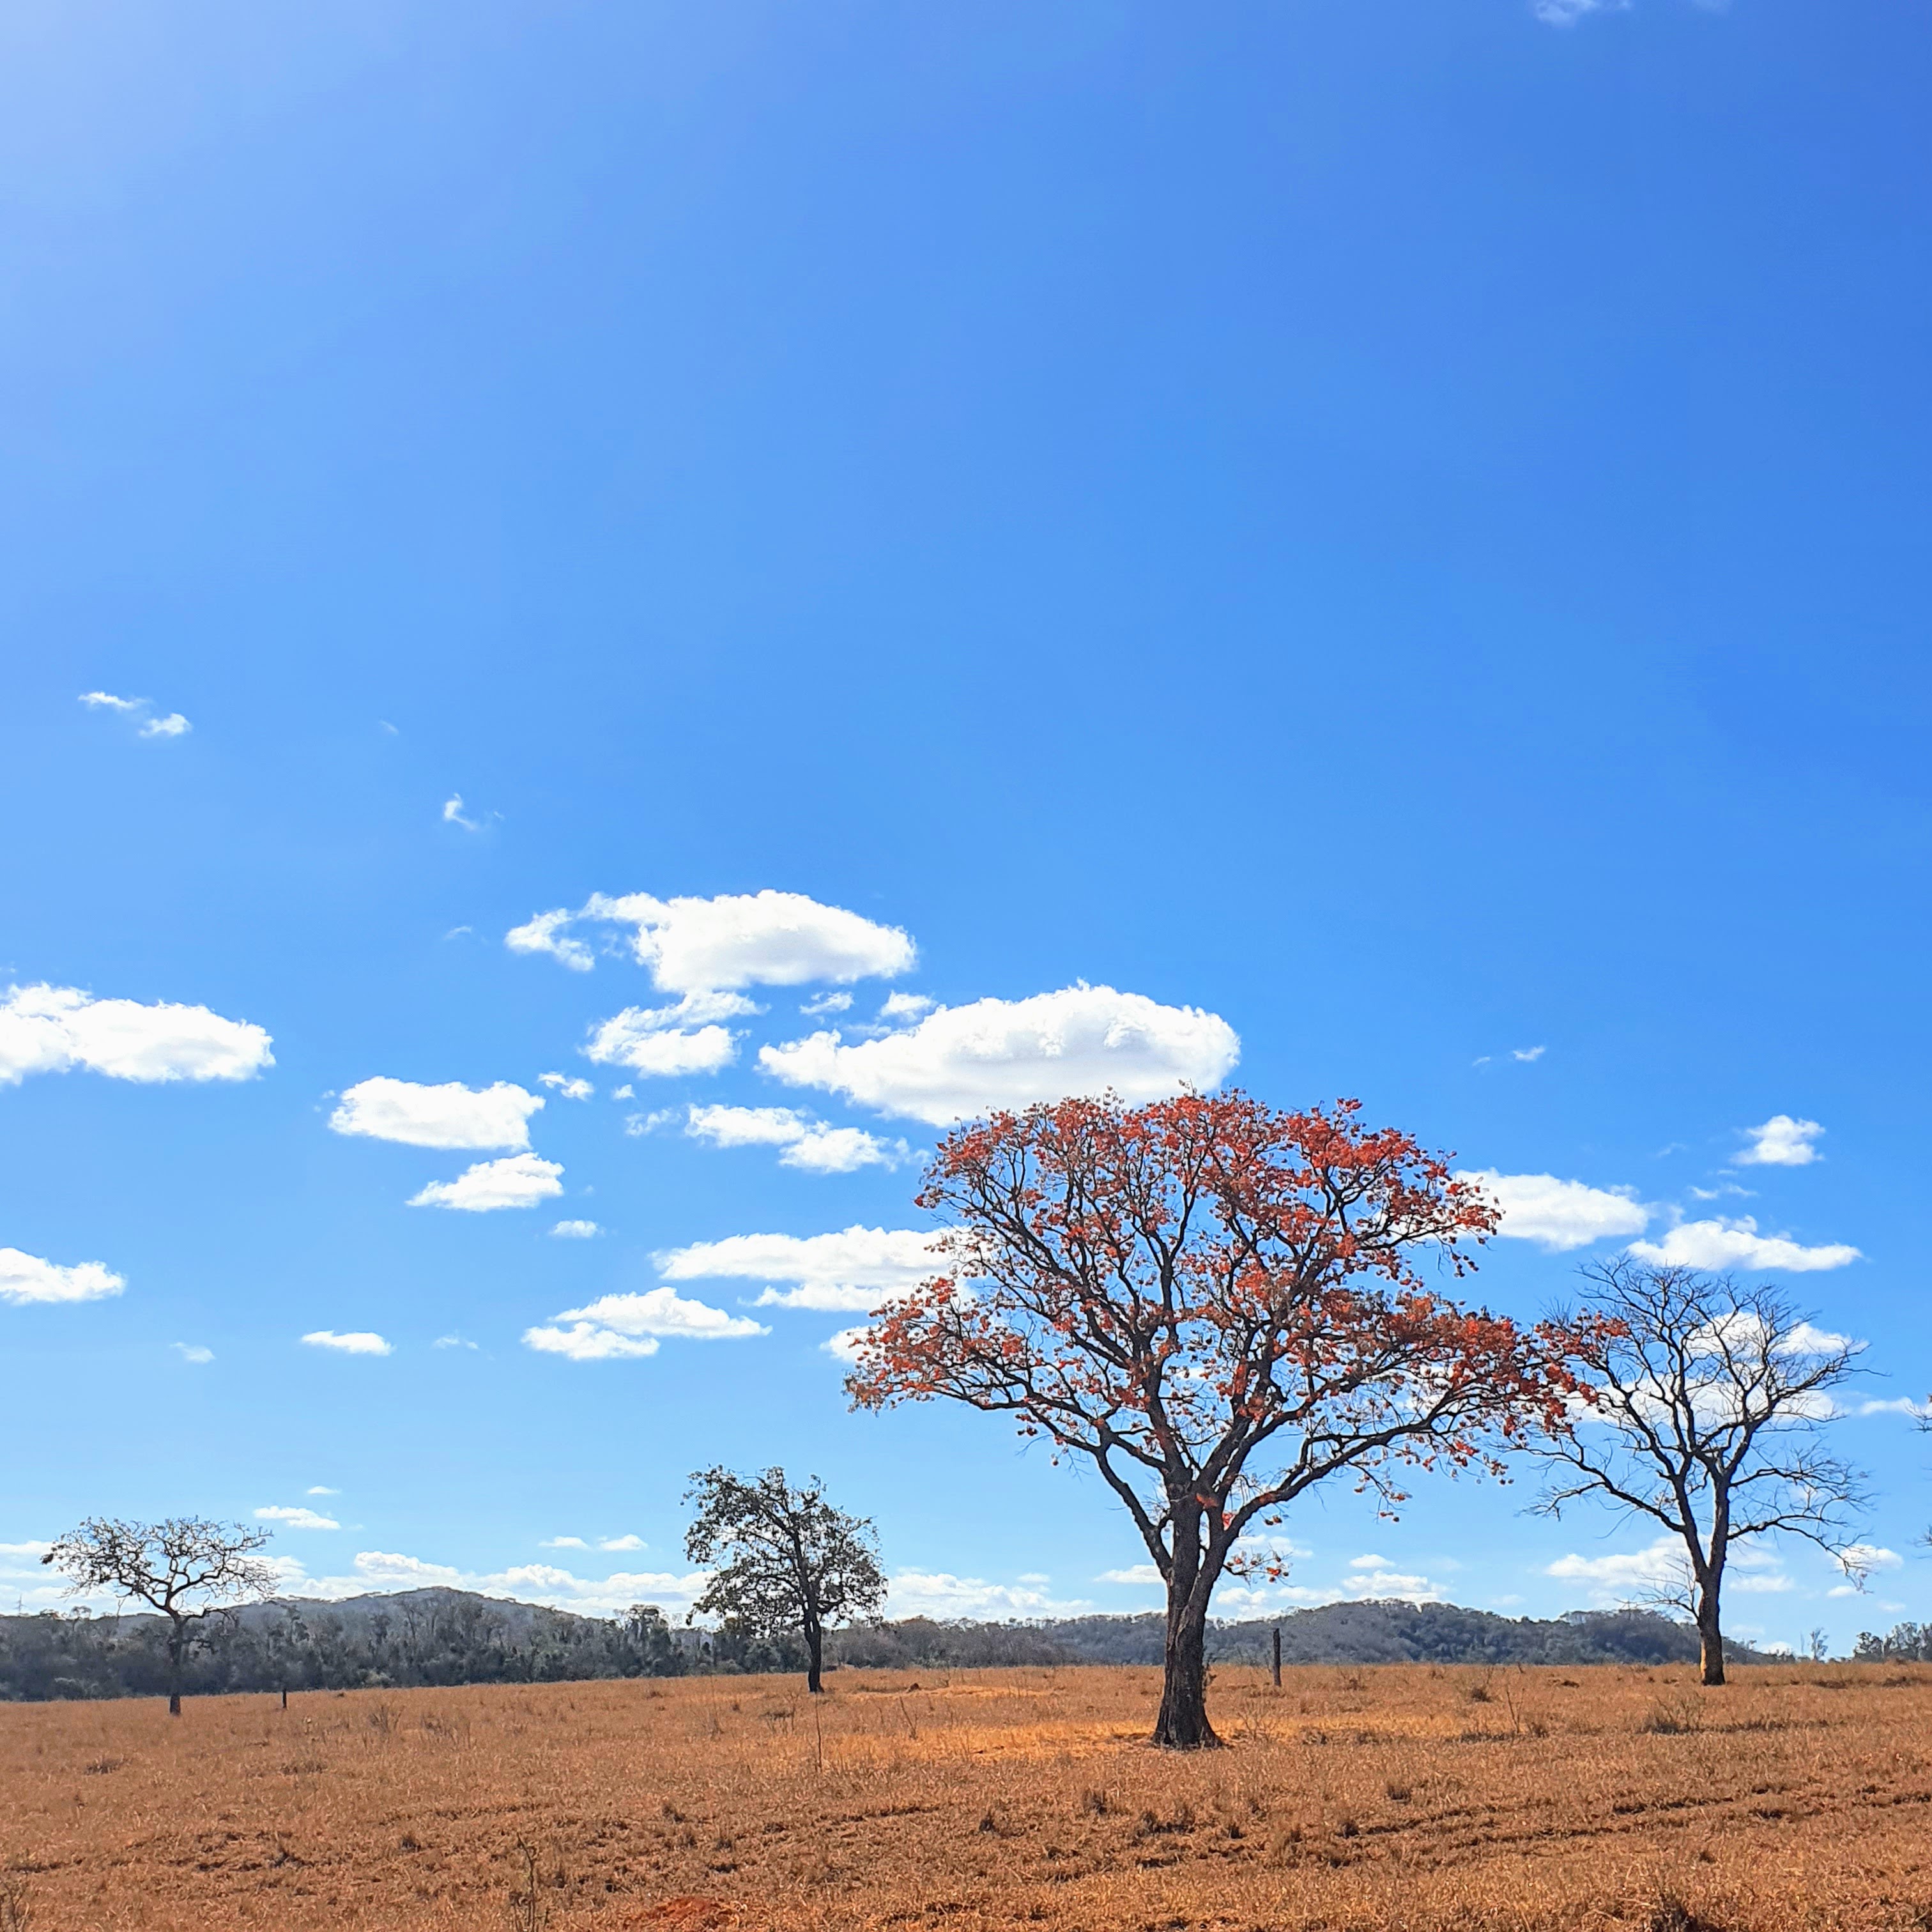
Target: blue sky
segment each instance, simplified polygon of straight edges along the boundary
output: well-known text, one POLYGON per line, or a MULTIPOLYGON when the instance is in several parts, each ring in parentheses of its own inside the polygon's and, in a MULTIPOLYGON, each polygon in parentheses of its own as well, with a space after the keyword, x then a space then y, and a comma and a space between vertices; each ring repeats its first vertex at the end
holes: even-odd
MULTIPOLYGON (((223 4, 16 8, 0 25, 4 716, 0 1040, 6 1443, 0 1590, 37 1601, 33 1548, 86 1512, 284 1512, 276 1550, 321 1588, 448 1577, 578 1605, 688 1599, 678 1498, 692 1468, 783 1461, 878 1519, 899 1607, 976 1615, 1150 1604, 1131 1532, 1099 1489, 968 1413, 847 1412, 830 1306, 865 1268, 907 1265, 916 1162, 948 1107, 1048 1082, 1037 1042, 1130 1088, 1221 1073, 1283 1105, 1348 1095, 1514 1188, 1479 1292, 1530 1315, 1630 1240, 1775 1273, 1832 1326, 1872 1340, 1867 1402, 1922 1396, 1928 802, 1928 21, 1894 6, 1309 0, 1183 18, 1132 5, 498 6, 348 2, 320 13, 223 4), (386 1354, 302 1340, 376 1335, 386 1354)), ((1605 1519, 1526 1520, 1518 1486, 1431 1484, 1396 1526, 1339 1493, 1298 1514, 1291 1600, 1405 1591, 1547 1614, 1628 1590, 1651 1539, 1605 1519)), ((1922 1559, 1932 1448, 1894 1407, 1839 1426, 1879 1489, 1868 1596, 1800 1552, 1738 1580, 1732 1627, 1783 1640, 1932 1614, 1922 1559)))

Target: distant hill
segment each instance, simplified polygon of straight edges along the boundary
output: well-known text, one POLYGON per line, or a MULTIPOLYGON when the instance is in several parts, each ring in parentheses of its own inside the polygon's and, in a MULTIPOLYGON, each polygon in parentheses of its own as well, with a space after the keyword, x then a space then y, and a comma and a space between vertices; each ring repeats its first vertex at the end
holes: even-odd
MULTIPOLYGON (((530 1682, 802 1669, 798 1646, 718 1632, 676 1629, 652 1606, 612 1620, 442 1588, 326 1601, 286 1598, 246 1606, 212 1633, 189 1670, 191 1694, 530 1682)), ((1576 1612, 1554 1620, 1515 1619, 1451 1605, 1382 1600, 1333 1604, 1264 1619, 1211 1624, 1210 1660, 1222 1664, 1265 1664, 1278 1626, 1286 1664, 1662 1664, 1696 1660, 1695 1630, 1648 1611, 1576 1612)), ((1151 1614, 994 1623, 910 1618, 832 1634, 827 1660, 861 1667, 958 1669, 1005 1666, 1158 1665, 1162 1650, 1162 1618, 1151 1614)), ((152 1616, 95 1617, 46 1613, 0 1618, 0 1701, 158 1694, 165 1684, 161 1618, 152 1616)), ((1746 1646, 1732 1645, 1729 1654, 1738 1663, 1766 1660, 1746 1646)))

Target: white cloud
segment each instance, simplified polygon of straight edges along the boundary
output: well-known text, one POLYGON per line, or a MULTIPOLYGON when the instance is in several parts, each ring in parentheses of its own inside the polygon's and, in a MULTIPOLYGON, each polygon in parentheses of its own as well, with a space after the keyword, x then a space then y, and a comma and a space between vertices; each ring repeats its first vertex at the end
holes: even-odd
POLYGON ((574 1240, 592 1239, 605 1232, 594 1220, 560 1220, 549 1230, 554 1238, 574 1240))
POLYGON ((758 1304, 827 1311, 868 1312, 886 1300, 910 1290, 944 1266, 937 1236, 922 1232, 867 1228, 856 1224, 842 1231, 805 1238, 773 1234, 738 1235, 674 1250, 657 1258, 661 1274, 670 1281, 718 1279, 757 1281, 767 1284, 758 1304))
POLYGON ((572 922, 573 915, 562 909, 538 914, 506 934, 506 945, 512 951, 529 954, 547 953, 574 971, 592 970, 595 962, 590 948, 580 940, 566 936, 564 929, 572 922))
POLYGON ((452 795, 442 808, 442 822, 447 824, 454 824, 466 830, 473 831, 482 829, 482 822, 466 816, 464 811, 464 802, 460 792, 452 795))
POLYGON ((92 709, 107 710, 122 715, 142 718, 138 734, 145 738, 173 739, 187 734, 192 728, 189 721, 178 712, 158 716, 151 715, 151 700, 146 698, 124 698, 100 690, 81 694, 78 700, 92 709))
POLYGON ((1794 1325, 1777 1343, 1774 1352, 1788 1356, 1825 1354, 1846 1349, 1862 1348, 1863 1345, 1855 1343, 1852 1337, 1819 1328, 1808 1322, 1801 1322, 1794 1325))
POLYGON ((1847 1546, 1839 1557, 1840 1567, 1849 1573, 1864 1574, 1879 1570, 1895 1570, 1903 1568, 1904 1558, 1898 1552, 1882 1546, 1860 1542, 1847 1546))
POLYGON ((306 1345, 349 1354, 387 1356, 392 1352, 392 1345, 378 1334, 368 1331, 335 1332, 327 1329, 304 1334, 300 1339, 306 1345))
POLYGON ((1100 1574, 1094 1580, 1100 1582, 1136 1587, 1160 1587, 1163 1581, 1156 1565, 1150 1561, 1121 1568, 1108 1570, 1100 1574))
POLYGON ((1379 1555, 1367 1554, 1352 1559, 1338 1594, 1354 1599, 1404 1600, 1418 1603, 1443 1601, 1442 1589, 1424 1575, 1402 1572, 1379 1555))
POLYGON ((1796 1587, 1792 1578, 1780 1572, 1737 1574, 1729 1580, 1731 1590, 1747 1594, 1783 1594, 1796 1587))
POLYGON ((472 1165, 454 1181, 430 1183, 406 1204, 478 1212, 530 1208, 544 1199, 562 1195, 561 1166, 530 1153, 472 1165))
POLYGON ((1759 1126, 1744 1130, 1750 1143, 1734 1157, 1739 1164, 1794 1167, 1810 1165, 1820 1158, 1814 1143, 1826 1131, 1819 1123, 1780 1113, 1759 1126))
POLYGON ((308 1488, 304 1493, 311 1496, 334 1496, 340 1494, 339 1489, 325 1485, 315 1485, 308 1488))
POLYGON ((214 1351, 203 1345, 192 1345, 176 1342, 170 1345, 185 1363, 197 1366, 208 1365, 215 1360, 214 1351))
POLYGON ((593 896, 574 915, 560 910, 540 914, 506 936, 513 951, 549 953, 579 970, 593 964, 590 950, 582 941, 566 936, 567 928, 583 921, 623 925, 633 928, 632 952, 662 990, 696 992, 754 985, 793 986, 822 981, 846 985, 864 977, 894 977, 913 965, 916 951, 907 934, 799 894, 766 890, 754 894, 659 900, 650 895, 593 896))
POLYGON ((363 1081, 344 1091, 328 1124, 334 1132, 417 1146, 446 1149, 526 1148, 529 1144, 528 1117, 545 1106, 544 1100, 513 1084, 500 1082, 478 1090, 455 1082, 430 1086, 378 1076, 363 1081))
POLYGON ((460 1348, 476 1352, 479 1346, 476 1342, 452 1333, 435 1338, 431 1345, 436 1349, 460 1348))
POLYGON ((578 1321, 568 1328, 548 1325, 535 1326, 526 1330, 522 1338, 524 1345, 535 1351, 560 1354, 574 1361, 642 1358, 656 1355, 662 1344, 654 1337, 632 1338, 587 1321, 578 1321))
POLYGON ((1838 1268, 1862 1258, 1860 1250, 1844 1244, 1804 1246, 1784 1236, 1760 1236, 1754 1218, 1747 1216, 1733 1220, 1714 1219, 1684 1222, 1669 1230, 1660 1240, 1632 1242, 1628 1252, 1640 1258, 1660 1265, 1681 1265, 1714 1270, 1736 1267, 1796 1273, 1838 1268))
POLYGON ((273 1064, 270 1036, 260 1026, 225 1018, 204 1006, 116 999, 97 1000, 82 991, 45 984, 10 987, 0 1000, 0 1084, 16 1084, 28 1075, 82 1066, 113 1078, 143 1082, 246 1079, 273 1064))
POLYGON ((848 1011, 854 1005, 854 996, 848 992, 834 991, 826 992, 802 1003, 798 1010, 806 1017, 822 1017, 848 1011))
POLYGON ((889 995, 880 1007, 878 1016, 880 1022, 895 1026, 915 1023, 934 1009, 937 1003, 928 996, 897 991, 889 995))
POLYGON ((593 1085, 586 1079, 568 1076, 560 1072, 551 1072, 539 1076, 540 1084, 552 1088, 566 1098, 574 1100, 586 1100, 596 1092, 593 1085))
POLYGON ((1198 1009, 1164 1006, 1144 996, 1083 984, 1016 1001, 988 998, 958 1008, 940 1007, 907 1030, 848 1046, 835 1030, 760 1050, 762 1069, 790 1084, 821 1088, 882 1112, 942 1125, 989 1110, 1112 1090, 1130 1103, 1219 1084, 1238 1060, 1239 1038, 1222 1018, 1198 1009))
POLYGON ((256 1508, 254 1514, 257 1520, 277 1522, 291 1530, 336 1531, 341 1528, 338 1521, 303 1506, 269 1506, 256 1508))
POLYGON ((656 1354, 662 1337, 700 1340, 739 1339, 766 1334, 770 1330, 749 1317, 735 1317, 703 1303, 680 1297, 670 1288, 662 1286, 644 1293, 607 1294, 581 1308, 565 1310, 553 1318, 554 1324, 532 1328, 522 1337, 526 1346, 541 1352, 556 1353, 575 1360, 637 1358, 656 1354))
POLYGON ((866 1324, 859 1324, 839 1330, 820 1346, 823 1351, 839 1360, 850 1364, 858 1361, 860 1347, 870 1330, 866 1324))
POLYGON ((1881 1414, 1900 1414, 1919 1420, 1927 1419, 1928 1413, 1926 1408, 1912 1398, 1902 1397, 1892 1399, 1871 1399, 1862 1402, 1855 1412, 1858 1417, 1868 1417, 1881 1414))
POLYGON ((680 1612, 701 1594, 709 1579, 705 1574, 616 1572, 602 1578, 584 1578, 548 1563, 522 1564, 490 1573, 473 1573, 399 1552, 365 1551, 356 1555, 349 1574, 310 1577, 300 1562, 285 1557, 278 1563, 284 1594, 331 1601, 364 1594, 441 1586, 601 1616, 616 1616, 637 1602, 652 1602, 680 1612))
POLYGON ((72 1303, 100 1299, 121 1294, 125 1285, 124 1278, 96 1261, 63 1266, 10 1246, 0 1248, 0 1301, 14 1305, 72 1303))
POLYGON ((909 1569, 890 1580, 888 1616, 895 1618, 922 1616, 938 1619, 1030 1618, 1080 1613, 1094 1607, 1085 1600, 1056 1600, 1044 1586, 1049 1580, 1039 1576, 1023 1578, 1010 1585, 996 1584, 979 1578, 909 1569))
POLYGON ((1632 0, 1532 0, 1531 11, 1537 20, 1561 28, 1571 26, 1587 16, 1597 13, 1628 10, 1632 0))
POLYGON ((1511 1049, 1511 1058, 1519 1062, 1533 1063, 1540 1059, 1547 1050, 1544 1046, 1539 1045, 1528 1048, 1511 1049))
POLYGON ((648 1546, 645 1540, 634 1533, 600 1540, 596 1546, 600 1551, 608 1552, 634 1552, 643 1550, 648 1546))
POLYGON ((780 1165, 819 1173, 848 1173, 871 1165, 895 1170, 912 1157, 910 1149, 902 1139, 890 1142, 856 1127, 833 1127, 788 1108, 693 1106, 688 1111, 687 1133, 723 1148, 767 1144, 781 1148, 780 1165))
POLYGON ((718 1072, 735 1060, 736 1050, 734 1034, 718 1022, 758 1012, 752 1001, 734 993, 700 993, 686 996, 674 1005, 656 1008, 631 1006, 594 1028, 584 1054, 595 1063, 622 1065, 646 1076, 671 1077, 718 1072))
POLYGON ((1685 1573, 1685 1556, 1682 1544, 1671 1538, 1659 1538, 1643 1550, 1588 1558, 1574 1553, 1567 1554, 1546 1567, 1545 1574, 1556 1580, 1587 1583, 1598 1602, 1622 1601, 1681 1588, 1685 1573))
POLYGON ((587 1550, 590 1546, 585 1539, 572 1535, 564 1535, 542 1540, 538 1546, 548 1549, 572 1549, 587 1550))
POLYGON ((1627 1189, 1602 1190, 1546 1174, 1508 1175, 1494 1170, 1470 1170, 1458 1178, 1480 1184, 1502 1211, 1501 1236, 1533 1241, 1548 1252, 1568 1251, 1605 1238, 1640 1234, 1648 1224, 1650 1214, 1627 1189))

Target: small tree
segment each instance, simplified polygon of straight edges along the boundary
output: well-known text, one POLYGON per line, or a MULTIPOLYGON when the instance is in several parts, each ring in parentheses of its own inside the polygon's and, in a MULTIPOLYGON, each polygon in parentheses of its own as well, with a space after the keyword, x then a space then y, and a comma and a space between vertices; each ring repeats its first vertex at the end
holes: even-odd
POLYGON ((960 1126, 942 1140, 917 1198, 948 1224, 949 1268, 875 1314, 847 1388, 862 1408, 941 1396, 1016 1418, 1021 1432, 1090 1458, 1132 1520, 1167 1589, 1163 1691, 1153 1741, 1178 1748, 1218 1744, 1206 1712, 1205 1628, 1211 1594, 1223 1573, 1280 1575, 1279 1554, 1237 1549, 1316 1484, 1344 1474, 1395 1508, 1396 1466, 1501 1469, 1494 1450, 1561 1420, 1569 1386, 1555 1332, 1531 1332, 1431 1292, 1418 1270, 1426 1258, 1460 1276, 1472 1264, 1459 1244, 1485 1238, 1498 1217, 1480 1192, 1402 1132, 1360 1126, 1357 1103, 1288 1114, 1235 1093, 1126 1107, 1114 1098, 1072 1100, 960 1126))
POLYGON ((170 1714, 179 1717, 184 1664, 208 1616, 226 1615, 239 1601, 268 1593, 277 1578, 274 1567, 254 1557, 270 1540, 271 1532, 186 1517, 148 1525, 110 1519, 90 1519, 57 1540, 41 1561, 59 1569, 68 1576, 70 1595, 105 1588, 148 1606, 167 1618, 170 1714))
POLYGON ((848 1515, 828 1503, 818 1477, 794 1490, 781 1468, 768 1468, 753 1480, 715 1466, 694 1474, 686 1501, 696 1502, 698 1511, 685 1538, 687 1557, 695 1564, 718 1564, 692 1611, 731 1620, 749 1635, 767 1636, 794 1630, 802 1636, 808 1654, 808 1690, 821 1692, 823 1640, 827 1627, 875 1616, 884 1604, 887 1586, 877 1557, 876 1537, 870 1521, 848 1515))
POLYGON ((1725 1682, 1720 1597, 1727 1567, 1741 1544, 1789 1535, 1816 1544, 1856 1576, 1859 1568, 1850 1518, 1864 1500, 1858 1474, 1824 1449, 1822 1430, 1836 1411, 1829 1392, 1852 1376, 1864 1345, 1818 1330, 1774 1287, 1750 1288, 1686 1267, 1649 1265, 1627 1256, 1583 1268, 1588 1282, 1572 1349, 1581 1395, 1573 1430, 1553 1437, 1544 1454, 1552 1478, 1536 1508, 1553 1518, 1578 1498, 1600 1497, 1655 1522, 1684 1545, 1682 1588, 1660 1593, 1693 1616, 1700 1634, 1703 1684, 1725 1682))

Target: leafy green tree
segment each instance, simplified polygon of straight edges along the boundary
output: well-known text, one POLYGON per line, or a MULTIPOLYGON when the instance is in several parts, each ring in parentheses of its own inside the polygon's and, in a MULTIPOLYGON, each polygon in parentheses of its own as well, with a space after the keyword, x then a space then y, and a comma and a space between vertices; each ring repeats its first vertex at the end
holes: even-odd
POLYGON ((166 1640, 170 1714, 180 1716, 184 1667, 208 1618, 222 1616, 245 1599, 268 1594, 276 1580, 274 1567, 254 1557, 269 1541, 270 1532, 200 1519, 168 1519, 153 1526, 112 1519, 90 1519, 57 1540, 41 1560, 68 1576, 71 1594, 106 1588, 150 1607, 169 1619, 166 1640))
POLYGON ((694 1474, 686 1500, 698 1508, 686 1539, 686 1556, 694 1564, 717 1566, 692 1613, 716 1616, 747 1634, 770 1636, 795 1630, 803 1638, 808 1655, 808 1690, 820 1692, 824 1634, 830 1625, 875 1617, 886 1599, 886 1581, 878 1561, 876 1534, 869 1520, 850 1516, 826 1502, 820 1480, 813 1476, 801 1489, 791 1488, 782 1468, 770 1468, 752 1480, 715 1466, 694 1474))

